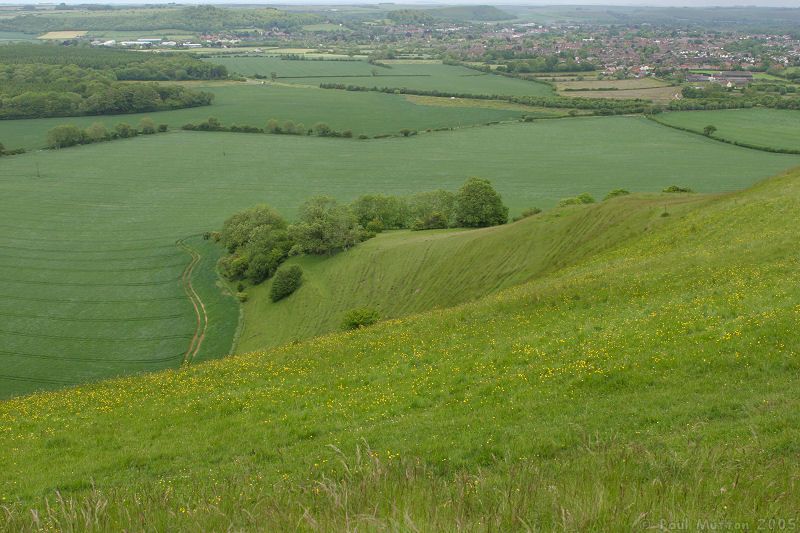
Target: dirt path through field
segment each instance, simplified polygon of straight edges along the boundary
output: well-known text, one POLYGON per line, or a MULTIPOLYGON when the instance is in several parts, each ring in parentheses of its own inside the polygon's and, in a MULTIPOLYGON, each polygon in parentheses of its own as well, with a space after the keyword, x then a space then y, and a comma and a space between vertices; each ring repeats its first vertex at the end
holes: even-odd
POLYGON ((208 326, 208 316, 203 302, 195 290, 192 284, 192 276, 195 266, 200 262, 201 257, 199 253, 185 242, 186 239, 181 239, 176 242, 177 246, 185 251, 191 256, 191 260, 184 270, 181 277, 183 287, 186 294, 194 308, 197 323, 195 332, 187 350, 184 355, 183 360, 183 364, 190 364, 198 353, 205 337, 208 326))

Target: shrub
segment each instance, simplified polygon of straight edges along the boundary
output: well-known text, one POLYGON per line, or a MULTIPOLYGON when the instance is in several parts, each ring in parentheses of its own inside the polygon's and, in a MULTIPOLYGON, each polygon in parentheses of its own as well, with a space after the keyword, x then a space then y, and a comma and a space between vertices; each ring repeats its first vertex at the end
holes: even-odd
POLYGON ((522 211, 519 216, 518 216, 513 219, 515 222, 538 214, 542 212, 541 208, 535 207, 527 208, 522 211))
POLYGON ((278 134, 282 132, 281 127, 276 119, 269 119, 266 126, 266 131, 273 134, 278 134))
POLYGON ((101 142, 109 139, 110 135, 106 127, 102 123, 96 122, 84 130, 85 136, 87 141, 93 143, 97 142, 101 142))
POLYGON ((353 309, 347 312, 344 317, 341 326, 343 330, 354 330, 370 326, 376 323, 380 320, 380 314, 376 309, 368 307, 362 307, 353 309))
POLYGON ((298 265, 291 265, 291 266, 279 269, 275 274, 270 291, 270 298, 274 303, 287 297, 297 290, 302 283, 302 279, 303 273, 302 268, 298 265))
POLYGON ((166 124, 160 124, 158 127, 158 131, 163 133, 164 132, 168 131, 168 125, 166 124))
POLYGON ((327 123, 320 122, 314 125, 313 130, 318 136, 327 136, 331 135, 332 129, 327 123))
POLYGON ((631 193, 627 190, 623 189, 617 189, 610 191, 604 198, 604 200, 609 200, 609 199, 630 194, 631 193))
POLYGON ((137 131, 133 127, 126 123, 120 123, 115 126, 115 132, 119 138, 126 138, 133 137, 137 135, 137 131))
POLYGON ((445 229, 449 227, 447 217, 441 213, 437 212, 433 212, 423 218, 416 218, 412 224, 411 229, 415 231, 437 229, 445 229))
POLYGON ((380 219, 376 218, 367 223, 364 228, 369 232, 374 234, 381 233, 384 229, 384 225, 380 219))
POLYGON ((583 193, 575 197, 568 198, 562 199, 559 203, 559 207, 562 207, 572 205, 581 205, 595 203, 595 199, 591 195, 587 193, 583 193))
POLYGON ((76 145, 85 142, 85 135, 83 131, 74 125, 62 125, 52 128, 47 134, 47 145, 51 148, 63 148, 76 145))
POLYGON ((353 136, 353 132, 350 130, 344 130, 342 133, 342 137, 347 138, 352 138, 353 136))
POLYGON ((662 190, 664 191, 661 192, 668 193, 690 193, 695 192, 690 188, 686 187, 682 187, 674 185, 672 185, 662 190))
POLYGON ((156 126, 153 120, 148 117, 141 118, 139 125, 139 129, 142 134, 152 134, 156 133, 156 126))

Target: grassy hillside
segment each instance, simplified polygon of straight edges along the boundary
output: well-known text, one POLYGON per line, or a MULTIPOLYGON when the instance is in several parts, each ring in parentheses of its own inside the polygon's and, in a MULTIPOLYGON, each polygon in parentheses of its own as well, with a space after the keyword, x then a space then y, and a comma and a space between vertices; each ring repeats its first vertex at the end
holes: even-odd
POLYGON ((702 134, 705 127, 711 124, 717 128, 714 137, 768 148, 779 149, 800 150, 800 111, 768 109, 743 109, 735 110, 673 112, 660 115, 657 119, 663 123, 689 129, 702 134))
POLYGON ((371 307, 378 310, 383 318, 394 318, 426 310, 453 306, 529 280, 533 277, 576 262, 642 233, 665 221, 664 212, 678 213, 708 198, 696 195, 662 195, 621 197, 586 209, 578 207, 553 210, 514 224, 484 229, 425 232, 396 232, 380 235, 349 252, 330 258, 301 257, 289 260, 304 268, 304 285, 289 298, 274 304, 269 298, 270 283, 251 288, 245 308, 243 328, 237 344, 237 352, 243 353, 337 331, 346 312, 357 307, 371 307))
POLYGON ((800 474, 798 374, 800 370, 800 267, 796 251, 800 245, 800 172, 794 172, 670 217, 639 239, 533 282, 471 304, 388 322, 369 329, 172 371, 0 403, 0 488, 10 528, 164 529, 270 528, 473 530, 543 529, 613 531, 655 527, 673 520, 734 521, 757 527, 759 518, 797 519, 796 486, 800 474))
MULTIPOLYGON (((491 122, 517 119, 523 115, 549 116, 534 109, 527 111, 470 107, 447 108, 433 105, 418 105, 400 95, 323 90, 316 87, 294 87, 224 82, 211 84, 189 83, 191 87, 214 93, 214 103, 210 106, 151 113, 94 117, 70 117, 17 120, 0 120, 0 140, 8 148, 40 148, 45 145, 47 131, 60 124, 74 124, 84 128, 98 121, 110 129, 122 121, 135 126, 145 116, 152 118, 157 124, 165 123, 176 129, 187 123, 200 123, 212 115, 228 125, 234 124, 263 127, 270 118, 303 124, 310 129, 316 122, 325 122, 338 131, 349 129, 356 135, 397 134, 403 128, 419 130, 442 128, 455 128, 491 122)), ((554 110, 550 115, 557 115, 560 110, 554 110)))
MULTIPOLYGON (((0 312, 5 319, 0 328, 0 392, 2 396, 110 376, 178 366, 197 329, 195 310, 185 296, 181 277, 191 257, 175 245, 178 239, 221 227, 222 221, 236 211, 264 201, 291 218, 297 205, 313 194, 328 194, 346 202, 363 193, 409 194, 441 187, 454 190, 471 174, 491 179, 514 213, 528 206, 551 207, 558 199, 587 191, 598 197, 619 186, 635 191, 658 191, 671 184, 687 185, 705 193, 739 189, 764 176, 800 163, 800 158, 742 149, 633 118, 595 118, 546 121, 371 141, 246 134, 177 132, 53 151, 31 153, 0 159, 0 197, 8 199, 0 212, 0 248, 5 254, 0 263, 0 312)), ((210 325, 229 320, 211 313, 210 325)), ((206 342, 218 333, 211 329, 206 342)), ((210 356, 225 355, 222 348, 210 356)))

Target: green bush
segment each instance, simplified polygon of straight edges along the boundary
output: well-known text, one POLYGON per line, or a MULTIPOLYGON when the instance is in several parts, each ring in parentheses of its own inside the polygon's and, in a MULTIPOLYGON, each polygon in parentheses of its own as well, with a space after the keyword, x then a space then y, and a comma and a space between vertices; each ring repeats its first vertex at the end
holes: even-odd
POLYGON ((630 194, 631 193, 627 190, 623 189, 617 189, 610 191, 604 198, 604 200, 609 200, 609 199, 630 194))
POLYGON ((370 326, 376 323, 380 320, 380 314, 376 309, 367 307, 363 307, 353 309, 347 312, 344 317, 341 326, 343 330, 353 330, 370 326))
POLYGON ((538 214, 543 210, 537 207, 533 207, 531 208, 527 208, 522 211, 519 216, 518 216, 513 219, 515 222, 538 214))
POLYGON ((279 269, 275 274, 270 291, 270 298, 274 303, 289 296, 299 288, 302 283, 303 271, 299 265, 293 265, 279 269))
POLYGON ((572 205, 581 205, 595 203, 595 199, 591 195, 587 193, 583 193, 575 197, 568 198, 562 199, 559 203, 559 207, 562 207, 572 205))
POLYGON ((682 187, 674 185, 672 185, 662 190, 664 191, 661 192, 668 193, 690 193, 695 192, 690 188, 686 187, 682 187))
POLYGON ((367 223, 364 228, 369 232, 374 234, 381 233, 384 229, 384 225, 380 219, 376 218, 367 223))

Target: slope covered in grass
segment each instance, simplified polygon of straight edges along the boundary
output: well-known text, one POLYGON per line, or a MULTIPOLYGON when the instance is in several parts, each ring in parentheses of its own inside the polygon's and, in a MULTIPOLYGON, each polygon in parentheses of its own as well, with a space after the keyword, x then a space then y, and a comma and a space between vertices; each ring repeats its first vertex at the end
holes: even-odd
POLYGON ((477 230, 394 232, 380 235, 348 252, 330 258, 302 257, 289 260, 304 268, 303 285, 290 298, 274 303, 269 298, 270 282, 251 288, 244 312, 244 322, 236 351, 242 353, 311 337, 338 330, 346 312, 354 308, 369 307, 377 310, 383 318, 394 318, 430 309, 448 307, 484 296, 578 261, 649 230, 665 220, 664 211, 679 213, 707 199, 699 196, 662 194, 618 198, 585 208, 573 207, 553 210, 512 224, 477 230))
POLYGON ((620 531, 681 519, 746 522, 755 530, 761 517, 796 518, 800 431, 800 306, 800 172, 794 172, 673 216, 641 238, 543 278, 474 303, 384 323, 368 329, 167 372, 12 400, 0 404, 0 494, 8 509, 3 516, 13 530, 31 526, 34 517, 54 528, 86 524, 97 529, 273 528, 475 530, 545 529, 620 531))
POLYGON ((551 120, 370 141, 253 134, 177 132, 1 158, 0 163, 0 283, 0 314, 5 318, 0 328, 0 396, 178 365, 196 330, 194 310, 185 297, 180 279, 190 257, 174 245, 178 239, 219 228, 232 213, 260 202, 267 203, 291 219, 297 206, 314 194, 325 194, 347 202, 364 193, 408 195, 437 188, 457 189, 469 175, 490 179, 514 214, 531 205, 546 208, 563 198, 587 191, 599 198, 614 188, 654 192, 674 184, 714 193, 739 189, 800 162, 800 157, 748 150, 667 128, 641 118, 614 117, 551 120))

